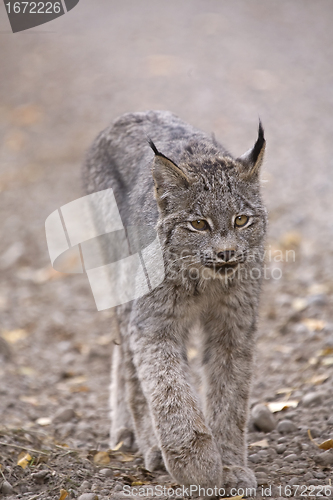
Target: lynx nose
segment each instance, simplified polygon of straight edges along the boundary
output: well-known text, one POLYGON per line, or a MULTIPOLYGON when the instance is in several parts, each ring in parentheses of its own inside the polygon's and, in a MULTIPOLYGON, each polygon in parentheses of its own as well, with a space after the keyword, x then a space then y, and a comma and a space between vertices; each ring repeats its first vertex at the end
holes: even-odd
POLYGON ((219 258, 224 261, 227 262, 232 258, 233 258, 235 254, 235 250, 231 249, 229 249, 218 253, 217 255, 218 257, 219 258))

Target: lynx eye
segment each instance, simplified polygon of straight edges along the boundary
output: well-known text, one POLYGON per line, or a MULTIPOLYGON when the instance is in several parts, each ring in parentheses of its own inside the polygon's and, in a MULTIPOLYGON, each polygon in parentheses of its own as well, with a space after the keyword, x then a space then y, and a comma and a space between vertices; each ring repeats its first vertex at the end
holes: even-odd
POLYGON ((235 218, 235 227, 243 227, 248 223, 249 219, 249 217, 245 215, 240 215, 235 218))
POLYGON ((198 220, 191 221, 191 224, 194 229, 201 231, 208 229, 209 227, 208 223, 206 221, 202 219, 198 219, 198 220))

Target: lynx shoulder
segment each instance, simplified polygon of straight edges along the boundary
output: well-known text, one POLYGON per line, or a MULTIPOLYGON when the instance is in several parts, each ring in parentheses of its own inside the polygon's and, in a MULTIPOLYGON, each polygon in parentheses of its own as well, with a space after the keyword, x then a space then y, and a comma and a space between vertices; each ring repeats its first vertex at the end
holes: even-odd
POLYGON ((139 449, 149 470, 164 467, 179 484, 226 488, 231 486, 252 488, 256 486, 255 476, 247 466, 246 447, 246 428, 252 368, 266 226, 266 211, 261 199, 259 175, 265 148, 264 132, 260 122, 257 140, 253 147, 236 159, 217 141, 168 112, 151 111, 123 115, 97 137, 88 154, 83 173, 84 184, 87 194, 112 187, 124 226, 151 227, 156 230, 163 254, 165 277, 161 283, 144 296, 117 307, 119 345, 115 346, 113 353, 111 394, 111 446, 123 441, 125 446, 139 449), (188 352, 196 352, 194 373, 188 352))

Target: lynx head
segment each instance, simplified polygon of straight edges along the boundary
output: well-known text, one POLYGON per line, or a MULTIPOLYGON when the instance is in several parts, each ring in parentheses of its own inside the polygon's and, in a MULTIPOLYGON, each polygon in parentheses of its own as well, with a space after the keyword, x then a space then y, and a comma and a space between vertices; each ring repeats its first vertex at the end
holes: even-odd
POLYGON ((152 170, 155 188, 155 196, 160 214, 158 228, 167 261, 178 272, 195 268, 200 276, 217 278, 234 273, 235 269, 248 265, 248 255, 257 256, 254 260, 258 260, 262 251, 266 222, 266 211, 261 201, 259 175, 265 148, 264 130, 259 122, 258 138, 253 147, 242 156, 235 159, 217 144, 210 140, 200 141, 196 138, 185 144, 180 159, 177 164, 159 151, 151 140, 150 145, 155 154, 152 170))

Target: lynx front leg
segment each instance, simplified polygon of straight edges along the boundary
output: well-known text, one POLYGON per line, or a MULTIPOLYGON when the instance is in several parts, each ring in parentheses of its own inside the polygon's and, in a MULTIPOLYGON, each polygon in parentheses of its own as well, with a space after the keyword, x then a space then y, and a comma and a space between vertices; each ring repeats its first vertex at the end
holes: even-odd
POLYGON ((153 425, 151 416, 146 398, 142 391, 141 383, 138 378, 137 371, 133 363, 131 351, 128 344, 128 339, 126 338, 123 344, 124 358, 124 363, 126 374, 126 386, 128 403, 134 424, 136 440, 140 450, 144 457, 146 469, 152 471, 158 469, 165 468, 153 425))
POLYGON ((176 481, 184 485, 219 486, 222 481, 222 468, 221 459, 210 430, 205 424, 203 414, 199 408, 187 376, 187 365, 182 355, 183 349, 174 325, 164 326, 162 331, 156 331, 157 320, 150 320, 138 330, 137 326, 133 326, 131 333, 131 345, 135 346, 134 361, 142 387, 150 408, 154 425, 166 468, 176 481))
POLYGON ((224 310, 224 315, 217 315, 214 318, 211 312, 204 326, 205 334, 203 358, 204 378, 204 392, 205 396, 204 407, 206 421, 212 431, 221 456, 224 467, 224 485, 232 487, 239 486, 256 487, 256 481, 253 473, 247 466, 246 432, 247 428, 248 404, 252 372, 252 365, 254 345, 254 322, 250 317, 238 319, 233 310, 224 310))

